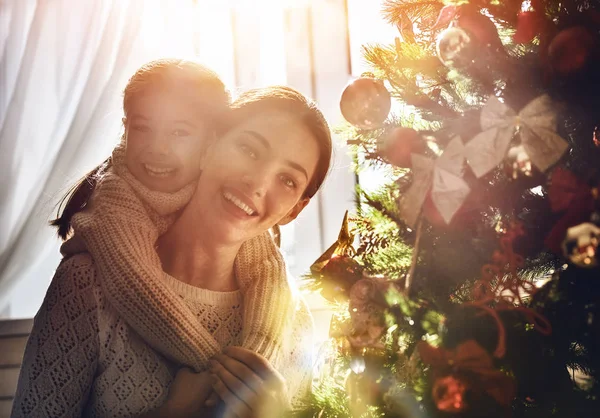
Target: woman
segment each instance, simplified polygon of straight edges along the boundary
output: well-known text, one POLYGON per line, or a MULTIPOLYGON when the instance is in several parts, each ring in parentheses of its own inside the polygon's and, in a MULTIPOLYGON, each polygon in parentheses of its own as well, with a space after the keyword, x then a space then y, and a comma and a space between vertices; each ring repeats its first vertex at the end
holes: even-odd
MULTIPOLYGON (((257 405, 264 404, 262 394, 266 393, 272 399, 297 399, 310 383, 310 371, 303 339, 311 330, 311 318, 305 306, 298 297, 294 317, 288 321, 290 331, 281 341, 288 355, 278 368, 286 383, 285 389, 278 372, 261 357, 246 350, 231 348, 215 357, 211 375, 206 373, 194 374, 184 369, 177 373, 177 367, 155 352, 137 336, 106 302, 91 258, 87 255, 76 255, 66 260, 59 266, 42 307, 38 313, 26 352, 13 411, 13 416, 178 416, 204 412, 204 400, 214 387, 230 412, 240 417, 258 413, 257 405)), ((242 303, 235 278, 233 263, 242 243, 278 224, 290 222, 298 215, 324 180, 331 156, 331 138, 322 114, 301 95, 291 89, 276 87, 248 92, 237 100, 223 135, 209 147, 204 158, 199 183, 192 200, 169 230, 157 243, 157 250, 167 276, 165 280, 198 315, 223 346, 238 345, 241 331, 240 307, 242 303)))

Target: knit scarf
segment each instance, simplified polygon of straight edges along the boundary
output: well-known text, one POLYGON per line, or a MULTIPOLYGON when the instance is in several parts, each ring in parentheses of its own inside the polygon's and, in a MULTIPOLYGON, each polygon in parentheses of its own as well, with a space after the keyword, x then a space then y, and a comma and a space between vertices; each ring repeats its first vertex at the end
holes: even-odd
MULTIPOLYGON (((64 256, 85 250, 92 254, 106 298, 133 330, 137 332, 149 345, 169 359, 198 371, 205 370, 211 357, 220 352, 221 348, 209 331, 202 326, 184 302, 165 282, 160 260, 154 248, 157 239, 175 220, 179 212, 190 200, 196 188, 195 182, 174 193, 151 191, 135 178, 126 167, 124 149, 119 145, 112 154, 112 165, 103 173, 92 198, 84 210, 73 216, 72 223, 75 235, 60 248, 64 256)), ((291 325, 295 301, 292 287, 288 282, 284 261, 269 232, 249 240, 242 245, 234 264, 234 270, 244 301, 243 313, 242 346, 258 353, 267 358, 277 369, 284 358, 285 332, 291 325)))

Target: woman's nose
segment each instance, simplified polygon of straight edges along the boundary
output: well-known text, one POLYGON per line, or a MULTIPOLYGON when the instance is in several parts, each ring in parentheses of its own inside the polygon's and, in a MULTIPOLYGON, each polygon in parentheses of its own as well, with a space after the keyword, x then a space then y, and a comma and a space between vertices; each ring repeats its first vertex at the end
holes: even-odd
POLYGON ((268 178, 267 174, 263 171, 259 170, 253 170, 255 171, 245 173, 242 177, 242 182, 246 188, 247 192, 258 197, 264 196, 268 187, 268 178))

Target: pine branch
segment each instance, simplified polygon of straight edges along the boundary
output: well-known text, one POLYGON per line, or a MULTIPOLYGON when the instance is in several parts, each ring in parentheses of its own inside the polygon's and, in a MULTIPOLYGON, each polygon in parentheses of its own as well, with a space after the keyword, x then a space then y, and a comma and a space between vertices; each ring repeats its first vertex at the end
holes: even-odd
POLYGON ((408 18, 412 22, 419 20, 430 21, 434 22, 444 4, 438 1, 406 0, 386 0, 382 7, 382 12, 384 17, 389 23, 397 25, 401 24, 404 18, 408 18))

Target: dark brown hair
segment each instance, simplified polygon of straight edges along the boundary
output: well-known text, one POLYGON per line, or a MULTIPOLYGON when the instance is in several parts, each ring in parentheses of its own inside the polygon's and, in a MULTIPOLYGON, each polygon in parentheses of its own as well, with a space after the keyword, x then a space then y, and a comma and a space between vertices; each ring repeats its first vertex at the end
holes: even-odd
MULTIPOLYGON (((186 93, 190 94, 198 108, 199 117, 211 123, 221 120, 222 115, 228 108, 230 97, 228 92, 223 83, 216 73, 204 66, 195 62, 178 59, 159 59, 148 63, 139 68, 129 80, 124 90, 123 107, 125 118, 134 106, 135 100, 151 88, 157 88, 161 87, 170 88, 176 87, 182 84, 186 93)), ((105 169, 112 165, 110 157, 87 174, 66 193, 59 203, 57 218, 49 223, 58 228, 58 234, 63 240, 67 238, 71 230, 71 220, 74 214, 82 210, 86 205, 94 191, 98 181, 105 169)))
POLYGON ((319 149, 319 158, 315 172, 304 193, 304 197, 313 197, 322 185, 328 173, 332 155, 332 141, 330 129, 321 111, 317 108, 316 104, 294 89, 286 86, 269 86, 269 87, 253 89, 244 92, 231 104, 231 109, 220 128, 219 133, 221 135, 247 120, 261 113, 271 111, 284 111, 305 125, 316 139, 319 149))

